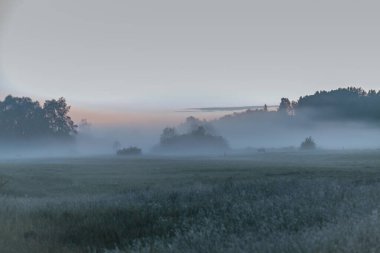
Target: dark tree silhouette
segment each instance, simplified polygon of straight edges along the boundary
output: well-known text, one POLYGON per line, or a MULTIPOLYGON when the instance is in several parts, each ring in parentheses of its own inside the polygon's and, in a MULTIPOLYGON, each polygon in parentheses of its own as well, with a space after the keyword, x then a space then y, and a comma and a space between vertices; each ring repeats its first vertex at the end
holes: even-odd
POLYGON ((46 101, 44 104, 43 110, 45 114, 45 117, 47 121, 49 126, 49 130, 51 135, 57 137, 67 137, 77 133, 76 128, 77 127, 68 115, 70 108, 66 103, 65 98, 61 98, 57 100, 54 99, 46 101))
POLYGON ((312 116, 319 119, 353 120, 380 120, 380 93, 373 90, 367 92, 361 88, 349 87, 328 91, 321 91, 317 92, 313 95, 302 97, 299 98, 296 110, 299 114, 308 113, 313 110, 312 116))
POLYGON ((303 150, 312 150, 316 149, 316 144, 312 138, 311 136, 309 137, 307 137, 301 144, 300 148, 303 150))
POLYGON ((281 98, 281 103, 280 103, 278 111, 280 112, 287 113, 288 113, 291 108, 291 103, 289 99, 287 98, 281 98))
POLYGON ((70 137, 76 134, 76 127, 77 127, 68 115, 70 108, 64 99, 46 101, 43 108, 38 102, 26 97, 14 97, 10 95, 0 102, 0 136, 3 139, 25 139, 45 137, 70 137))
POLYGON ((38 102, 33 101, 29 98, 25 97, 18 98, 18 97, 7 96, 4 101, 0 103, 0 133, 3 137, 10 138, 27 138, 35 136, 40 136, 44 134, 48 129, 48 125, 44 118, 44 111, 40 106, 38 102))

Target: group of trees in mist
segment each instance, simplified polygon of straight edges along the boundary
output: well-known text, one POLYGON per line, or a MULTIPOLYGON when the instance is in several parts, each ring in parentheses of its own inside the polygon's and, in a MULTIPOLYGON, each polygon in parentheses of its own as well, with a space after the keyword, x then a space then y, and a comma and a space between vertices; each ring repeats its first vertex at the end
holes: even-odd
POLYGON ((0 102, 0 137, 4 140, 22 139, 43 138, 52 138, 69 139, 77 133, 77 127, 68 114, 70 109, 64 98, 50 100, 46 100, 42 106, 38 101, 34 101, 28 97, 14 97, 10 95, 0 102))
POLYGON ((187 132, 180 134, 176 128, 167 127, 163 131, 160 138, 160 145, 155 149, 159 151, 176 152, 189 152, 193 153, 202 152, 218 152, 228 150, 229 146, 226 140, 221 136, 216 135, 211 127, 207 122, 201 121, 193 117, 186 118, 186 122, 179 127, 185 130, 187 132))

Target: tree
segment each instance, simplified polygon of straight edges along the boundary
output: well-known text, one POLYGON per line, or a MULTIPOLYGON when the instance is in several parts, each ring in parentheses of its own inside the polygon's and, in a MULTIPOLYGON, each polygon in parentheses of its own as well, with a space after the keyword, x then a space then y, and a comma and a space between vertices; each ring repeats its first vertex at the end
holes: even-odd
POLYGON ((163 131, 160 137, 160 142, 161 144, 165 144, 167 143, 171 141, 169 140, 171 140, 177 136, 177 133, 175 128, 166 127, 163 131))
POLYGON ((68 115, 70 108, 64 99, 46 101, 43 108, 38 101, 34 101, 28 97, 14 97, 10 95, 0 102, 0 137, 4 140, 29 140, 33 138, 52 137, 70 137, 76 134, 76 129, 77 127, 68 115))
POLYGON ((367 95, 370 96, 376 96, 377 94, 378 93, 374 90, 373 89, 369 90, 367 95))
POLYGON ((205 152, 221 152, 226 150, 229 148, 226 140, 221 136, 217 136, 207 132, 206 128, 202 126, 198 126, 197 128, 193 130, 186 133, 178 134, 174 128, 165 128, 161 136, 161 141, 159 146, 155 149, 159 151, 174 152, 186 152, 194 153, 205 152))
POLYGON ((280 103, 278 111, 283 113, 287 113, 288 114, 291 109, 291 103, 289 99, 287 98, 281 98, 281 103, 280 103))
POLYGON ((184 125, 187 126, 188 130, 187 128, 188 131, 192 131, 198 128, 198 127, 202 122, 198 119, 192 116, 188 117, 187 117, 185 121, 184 125))
POLYGON ((206 134, 206 129, 202 126, 198 126, 198 128, 192 131, 191 134, 191 135, 196 136, 205 136, 206 134))
POLYGON ((76 126, 72 120, 68 115, 70 108, 66 103, 65 98, 61 98, 57 100, 53 99, 54 100, 47 100, 44 104, 43 110, 46 119, 49 125, 49 132, 52 136, 59 137, 69 137, 77 133, 76 126))
POLYGON ((9 95, 0 104, 0 135, 6 138, 27 138, 35 136, 40 136, 44 134, 48 129, 48 125, 44 118, 44 114, 42 109, 39 103, 29 98, 25 97, 13 97, 9 95))
POLYGON ((300 148, 303 150, 312 150, 316 149, 316 144, 312 138, 311 136, 309 137, 307 137, 301 144, 300 148))

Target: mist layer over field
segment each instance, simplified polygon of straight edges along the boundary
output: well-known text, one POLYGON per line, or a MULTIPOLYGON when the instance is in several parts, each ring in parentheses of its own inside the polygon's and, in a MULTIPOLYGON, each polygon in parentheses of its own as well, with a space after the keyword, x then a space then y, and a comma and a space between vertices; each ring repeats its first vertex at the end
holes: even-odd
POLYGON ((374 121, 332 120, 316 120, 310 117, 312 112, 303 113, 292 117, 280 117, 275 113, 249 112, 220 119, 212 122, 216 130, 228 140, 232 146, 237 148, 252 147, 280 148, 287 147, 299 147, 300 143, 308 136, 312 136, 315 140, 320 148, 335 149, 349 148, 348 149, 378 148, 380 141, 380 132, 379 123, 374 121))
MULTIPOLYGON (((319 149, 376 149, 380 147, 380 129, 376 123, 354 122, 343 122, 325 121, 319 122, 289 118, 282 120, 264 120, 260 117, 247 117, 246 119, 242 118, 233 120, 223 119, 215 121, 202 121, 202 125, 212 127, 213 134, 224 137, 230 148, 226 154, 247 148, 257 148, 276 149, 291 148, 298 149, 302 141, 308 136, 312 136, 319 149)), ((102 155, 116 154, 115 142, 121 143, 118 148, 136 146, 142 148, 144 154, 155 153, 154 149, 160 142, 160 136, 165 125, 149 126, 134 127, 123 125, 102 127, 94 125, 86 129, 80 129, 75 139, 68 141, 43 139, 3 142, 0 146, 1 153, 0 157, 6 158, 25 157, 42 157, 102 155)), ((216 152, 199 149, 195 154, 217 154, 221 155, 226 152, 220 151, 216 152)), ((184 151, 178 146, 177 155, 193 153, 184 151)), ((177 126, 179 132, 186 133, 183 124, 177 126)))

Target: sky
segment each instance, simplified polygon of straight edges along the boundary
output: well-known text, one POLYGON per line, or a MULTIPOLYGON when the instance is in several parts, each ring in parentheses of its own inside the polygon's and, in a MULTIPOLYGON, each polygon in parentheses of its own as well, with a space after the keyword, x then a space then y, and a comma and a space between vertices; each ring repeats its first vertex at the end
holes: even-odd
MULTIPOLYGON (((278 104, 282 96, 294 99, 319 90, 350 86, 360 86, 366 89, 380 89, 380 36, 378 32, 380 4, 375 1, 327 0, 316 1, 300 0, 231 1, 219 0, 138 0, 0 0, 0 95, 10 94, 31 96, 37 99, 49 99, 63 96, 74 106, 78 118, 91 110, 112 113, 125 113, 126 117, 132 113, 137 121, 155 114, 159 110, 175 110, 198 107, 215 107, 278 104)), ((107 121, 118 116, 108 115, 107 121)))

